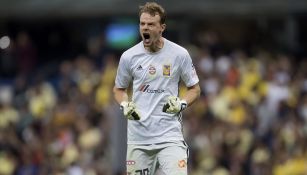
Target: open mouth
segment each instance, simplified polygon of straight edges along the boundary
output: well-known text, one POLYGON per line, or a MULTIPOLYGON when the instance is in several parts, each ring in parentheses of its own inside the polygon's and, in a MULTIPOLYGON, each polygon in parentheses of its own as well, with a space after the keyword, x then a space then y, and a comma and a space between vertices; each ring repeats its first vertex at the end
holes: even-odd
POLYGON ((143 36, 145 40, 149 39, 150 37, 150 35, 148 33, 144 33, 143 36))
POLYGON ((148 44, 150 41, 150 37, 149 33, 143 33, 144 42, 148 44))

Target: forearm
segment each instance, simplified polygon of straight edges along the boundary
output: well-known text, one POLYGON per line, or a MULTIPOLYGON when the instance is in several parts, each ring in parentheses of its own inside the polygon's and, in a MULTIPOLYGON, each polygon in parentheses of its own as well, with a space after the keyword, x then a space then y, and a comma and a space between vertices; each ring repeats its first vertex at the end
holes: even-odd
POLYGON ((132 102, 128 102, 128 98, 127 89, 123 88, 118 88, 114 87, 113 89, 114 97, 118 104, 120 104, 120 108, 122 111, 125 117, 130 120, 140 120, 140 116, 136 108, 136 105, 132 102))
POLYGON ((182 99, 183 101, 184 99, 187 103, 189 107, 191 105, 199 98, 200 94, 200 90, 201 92, 199 85, 197 84, 193 86, 188 88, 188 89, 186 93, 182 99))
POLYGON ((118 88, 114 87, 113 89, 114 97, 117 103, 119 104, 124 101, 128 101, 128 96, 127 91, 126 89, 118 88))

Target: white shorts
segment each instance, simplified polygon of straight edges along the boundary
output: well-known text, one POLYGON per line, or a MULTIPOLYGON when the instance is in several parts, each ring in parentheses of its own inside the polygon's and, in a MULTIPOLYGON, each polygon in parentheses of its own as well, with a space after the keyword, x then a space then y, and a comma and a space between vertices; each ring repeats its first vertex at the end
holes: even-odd
POLYGON ((171 142, 155 144, 146 145, 142 145, 128 144, 127 153, 127 175, 155 175, 156 171, 159 169, 163 174, 168 175, 187 175, 187 168, 188 148, 184 141, 179 141, 177 142, 171 142))

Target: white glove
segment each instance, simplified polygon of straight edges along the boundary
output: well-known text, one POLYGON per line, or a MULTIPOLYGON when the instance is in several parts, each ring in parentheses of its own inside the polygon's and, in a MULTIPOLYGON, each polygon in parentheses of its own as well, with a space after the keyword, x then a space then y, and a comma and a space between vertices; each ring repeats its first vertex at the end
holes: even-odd
POLYGON ((187 106, 187 102, 184 100, 179 100, 181 99, 175 96, 169 96, 168 99, 167 103, 163 106, 163 112, 169 113, 171 114, 175 114, 180 112, 184 110, 187 106))
POLYGON ((134 103, 132 102, 123 101, 122 103, 121 101, 120 108, 122 110, 125 117, 130 120, 140 120, 140 116, 136 109, 136 107, 134 103))

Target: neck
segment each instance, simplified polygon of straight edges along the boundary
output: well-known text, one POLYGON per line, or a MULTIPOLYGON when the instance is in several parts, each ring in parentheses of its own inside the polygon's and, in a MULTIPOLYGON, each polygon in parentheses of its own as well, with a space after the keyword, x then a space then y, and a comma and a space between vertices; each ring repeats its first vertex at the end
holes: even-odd
POLYGON ((162 37, 159 38, 159 39, 150 46, 149 47, 145 47, 146 50, 153 53, 154 52, 156 52, 162 49, 164 44, 164 41, 162 37))

